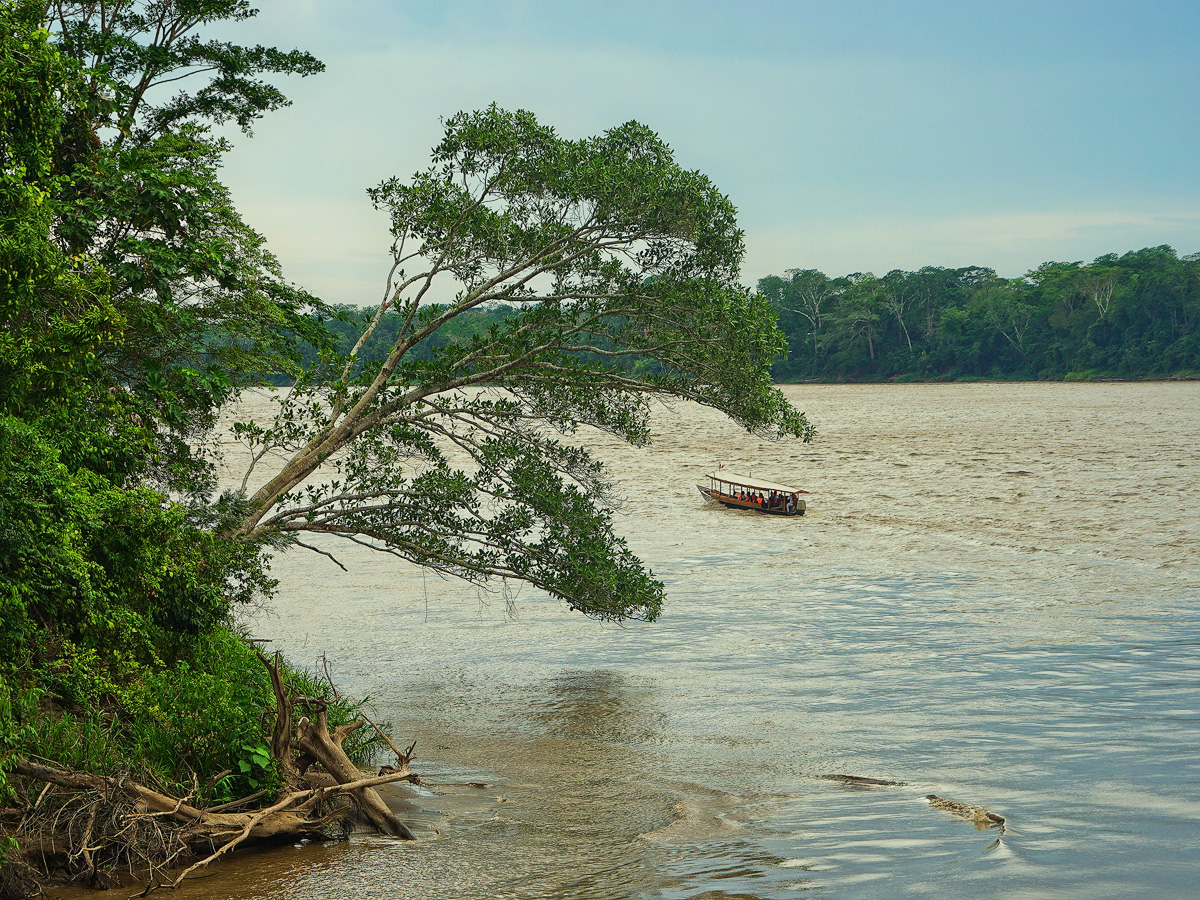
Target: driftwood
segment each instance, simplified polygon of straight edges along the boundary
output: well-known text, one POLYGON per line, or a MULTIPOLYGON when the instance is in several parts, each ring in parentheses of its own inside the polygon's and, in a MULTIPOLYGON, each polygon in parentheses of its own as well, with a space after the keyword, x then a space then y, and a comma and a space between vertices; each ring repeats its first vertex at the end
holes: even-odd
MULTIPOLYGON (((325 700, 290 696, 281 676, 278 653, 273 663, 260 653, 260 658, 269 670, 280 713, 272 737, 272 753, 285 767, 285 776, 291 781, 305 774, 312 764, 317 763, 339 784, 345 785, 362 780, 362 774, 341 746, 346 737, 367 722, 361 718, 337 727, 330 734, 327 717, 328 704, 325 700), (294 704, 304 704, 314 711, 315 720, 305 716, 297 722, 295 730, 295 748, 299 755, 293 760, 291 716, 294 704)), ((380 832, 404 839, 415 839, 413 833, 397 819, 372 786, 354 788, 352 795, 356 806, 369 823, 380 832)), ((397 751, 398 768, 386 777, 388 781, 417 781, 417 776, 408 770, 412 748, 407 756, 397 751)), ((396 749, 388 738, 387 743, 396 749)))
POLYGON ((270 748, 284 778, 285 788, 266 807, 253 808, 267 796, 264 791, 218 805, 204 805, 201 799, 226 772, 211 778, 202 792, 197 778, 187 796, 175 797, 122 776, 104 776, 75 771, 33 760, 17 759, 11 767, 10 775, 44 784, 37 800, 23 808, 1 809, 5 831, 21 838, 18 866, 40 879, 55 873, 62 879, 105 887, 109 870, 117 866, 150 874, 143 895, 161 886, 178 886, 190 873, 246 842, 305 839, 318 840, 330 838, 330 823, 348 812, 333 801, 347 797, 365 821, 381 833, 404 839, 414 839, 412 831, 396 818, 375 788, 398 781, 418 782, 417 776, 408 769, 413 747, 403 753, 385 736, 396 755, 396 766, 384 766, 379 775, 365 776, 341 746, 347 736, 370 720, 358 719, 329 730, 326 700, 291 696, 282 677, 278 654, 273 662, 259 653, 274 686, 278 711, 270 748), (170 881, 159 880, 160 872, 191 862, 170 881), (312 714, 295 719, 294 706, 303 705, 312 714), (53 789, 58 789, 54 803, 41 803, 53 789))
MULTIPOLYGON (((338 727, 332 734, 328 731, 324 706, 318 708, 315 722, 303 716, 297 724, 297 746, 303 754, 312 758, 343 787, 351 790, 356 806, 366 819, 380 832, 404 839, 415 839, 413 833, 397 819, 372 786, 368 785, 352 788, 346 786, 362 782, 362 774, 342 748, 342 742, 351 731, 363 724, 361 720, 338 727)), ((407 769, 408 758, 403 758, 399 769, 378 779, 366 779, 384 783, 395 781, 413 781, 417 777, 407 769)))
MULTIPOLYGON (((25 760, 17 760, 11 770, 13 774, 72 789, 109 792, 118 791, 135 801, 137 812, 160 815, 184 827, 179 836, 190 846, 200 847, 221 842, 241 832, 252 818, 250 813, 212 812, 150 789, 128 779, 99 776, 57 768, 25 760)), ((322 832, 320 825, 309 818, 305 809, 281 810, 279 814, 257 822, 248 836, 261 840, 284 834, 312 837, 322 832)))
POLYGON ((205 854, 175 878, 170 886, 177 886, 192 871, 211 862, 243 842, 301 838, 326 840, 329 820, 343 813, 339 808, 320 816, 316 812, 326 800, 345 794, 373 791, 374 787, 408 777, 400 772, 382 776, 360 777, 346 783, 287 792, 265 809, 237 813, 199 807, 155 791, 126 778, 91 775, 20 759, 13 764, 11 774, 94 796, 86 828, 78 846, 52 832, 22 842, 23 856, 40 858, 44 868, 56 867, 94 884, 97 879, 96 865, 91 858, 91 852, 104 847, 104 840, 91 847, 95 813, 105 798, 120 794, 133 802, 130 807, 116 817, 125 821, 151 818, 172 824, 169 843, 177 848, 165 861, 156 860, 143 852, 141 861, 150 871, 151 877, 145 893, 161 885, 154 877, 157 862, 174 863, 185 857, 184 850, 193 858, 205 854), (80 857, 84 868, 70 864, 80 857))

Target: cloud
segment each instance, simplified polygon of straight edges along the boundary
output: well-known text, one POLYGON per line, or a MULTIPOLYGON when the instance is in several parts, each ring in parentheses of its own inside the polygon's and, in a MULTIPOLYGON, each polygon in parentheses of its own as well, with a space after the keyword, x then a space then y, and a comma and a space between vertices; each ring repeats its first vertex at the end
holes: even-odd
POLYGON ((1173 19, 1175 31, 1157 43, 1123 40, 1163 22, 1130 6, 1122 18, 1077 20, 1080 6, 1050 15, 1040 3, 982 15, 969 6, 923 2, 866 15, 862 3, 750 4, 703 3, 682 23, 679 4, 593 4, 570 8, 531 0, 523 3, 365 4, 356 16, 307 0, 302 4, 265 2, 260 31, 237 39, 308 47, 329 64, 326 74, 284 84, 296 105, 265 118, 252 142, 238 141, 225 173, 240 209, 270 240, 290 275, 333 299, 373 303, 386 261, 387 224, 371 210, 363 190, 392 175, 404 177, 425 166, 441 132, 439 118, 491 103, 528 109, 565 136, 582 137, 634 118, 657 130, 674 149, 681 165, 703 171, 734 201, 748 236, 747 280, 800 265, 835 272, 981 264, 1015 276, 1049 259, 1079 259, 1167 243, 1186 253, 1200 248, 1200 229, 1190 210, 1200 208, 1200 178, 1190 150, 1200 138, 1200 108, 1181 99, 1200 66, 1175 40, 1198 14, 1173 19))

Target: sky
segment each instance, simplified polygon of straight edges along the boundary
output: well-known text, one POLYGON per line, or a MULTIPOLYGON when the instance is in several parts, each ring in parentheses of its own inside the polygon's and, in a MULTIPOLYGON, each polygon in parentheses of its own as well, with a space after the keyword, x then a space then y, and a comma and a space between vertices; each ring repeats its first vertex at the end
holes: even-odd
POLYGON ((1049 260, 1073 261, 1169 243, 1183 256, 1200 249, 1200 2, 833 0, 671 2, 487 0, 321 2, 317 0, 258 0, 258 17, 220 31, 227 40, 309 50, 328 67, 322 75, 277 80, 294 105, 261 119, 251 140, 237 133, 223 174, 245 219, 267 237, 287 276, 331 302, 372 304, 380 301, 388 260, 388 220, 371 206, 365 190, 392 176, 406 177, 426 167, 446 116, 491 104, 529 110, 564 137, 581 138, 634 119, 652 128, 671 146, 680 165, 704 172, 735 204, 747 239, 742 281, 813 267, 830 275, 977 264, 1014 278, 1049 260))

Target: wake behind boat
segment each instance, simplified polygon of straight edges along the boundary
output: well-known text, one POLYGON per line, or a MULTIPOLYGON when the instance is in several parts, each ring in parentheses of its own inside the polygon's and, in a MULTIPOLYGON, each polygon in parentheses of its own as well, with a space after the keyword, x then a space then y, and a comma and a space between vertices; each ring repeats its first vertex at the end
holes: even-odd
POLYGON ((706 497, 731 508, 748 509, 772 515, 803 516, 806 509, 806 502, 799 496, 809 492, 791 486, 719 470, 708 475, 709 487, 697 485, 700 492, 706 497))

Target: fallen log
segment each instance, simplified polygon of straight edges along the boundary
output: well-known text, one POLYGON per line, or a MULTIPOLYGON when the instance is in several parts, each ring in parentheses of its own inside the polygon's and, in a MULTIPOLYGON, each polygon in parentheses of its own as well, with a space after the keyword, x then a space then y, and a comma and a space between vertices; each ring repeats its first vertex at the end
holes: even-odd
MULTIPOLYGON (((361 720, 338 728, 331 735, 327 728, 326 711, 322 706, 316 713, 316 721, 303 716, 297 724, 297 748, 314 759, 343 787, 363 781, 362 773, 345 752, 341 743, 354 728, 363 724, 361 720)), ((415 835, 396 817, 373 787, 365 786, 351 789, 357 807, 372 825, 381 832, 404 839, 415 839, 415 835)), ((382 777, 390 781, 413 780, 417 777, 407 769, 407 760, 402 760, 401 769, 382 777)))
POLYGON ((375 793, 374 787, 411 778, 413 773, 402 771, 305 789, 287 792, 267 808, 242 812, 225 812, 197 806, 159 792, 124 777, 99 776, 17 758, 9 774, 82 793, 89 806, 82 838, 73 839, 70 831, 27 832, 21 835, 22 856, 39 862, 44 875, 57 868, 67 873, 69 879, 103 884, 94 853, 100 849, 110 860, 123 855, 131 869, 146 868, 151 873, 142 897, 167 884, 175 888, 194 870, 207 865, 243 843, 285 839, 325 840, 330 819, 343 813, 343 808, 322 815, 318 813, 325 801, 336 796, 375 793), (159 821, 169 836, 157 853, 133 846, 128 834, 131 825, 153 819, 159 821), (196 859, 171 882, 157 881, 156 871, 196 859), (114 822, 115 834, 95 834, 100 817, 114 822), (123 809, 114 806, 110 799, 120 796, 128 799, 123 809), (96 815, 103 805, 107 809, 104 816, 96 815))

